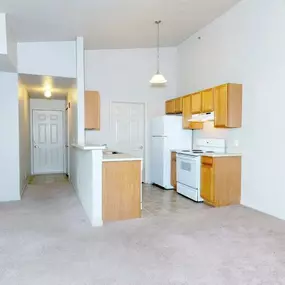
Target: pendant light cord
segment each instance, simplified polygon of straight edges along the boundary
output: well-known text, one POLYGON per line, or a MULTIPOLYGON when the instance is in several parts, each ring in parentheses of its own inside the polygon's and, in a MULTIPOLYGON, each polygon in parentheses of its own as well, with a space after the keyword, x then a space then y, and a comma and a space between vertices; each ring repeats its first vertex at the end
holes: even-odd
POLYGON ((159 74, 160 68, 160 56, 159 52, 160 48, 160 28, 159 26, 161 22, 159 19, 159 21, 155 21, 155 22, 157 25, 157 74, 159 74))

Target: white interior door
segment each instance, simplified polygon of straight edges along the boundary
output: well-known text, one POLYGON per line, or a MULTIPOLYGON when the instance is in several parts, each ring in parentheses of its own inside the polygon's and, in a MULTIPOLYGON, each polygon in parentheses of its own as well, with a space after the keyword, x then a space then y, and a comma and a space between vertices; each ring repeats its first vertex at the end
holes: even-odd
POLYGON ((32 136, 33 140, 33 170, 34 174, 55 173, 64 173, 64 148, 63 119, 63 115, 62 111, 37 110, 33 110, 33 132, 32 136))
MULTIPOLYGON (((145 111, 143 103, 129 103, 113 102, 111 109, 111 131, 114 137, 113 138, 114 146, 110 146, 116 150, 124 152, 144 159, 144 152, 145 130, 145 111)), ((145 163, 143 163, 143 181, 144 179, 144 167, 145 163)))

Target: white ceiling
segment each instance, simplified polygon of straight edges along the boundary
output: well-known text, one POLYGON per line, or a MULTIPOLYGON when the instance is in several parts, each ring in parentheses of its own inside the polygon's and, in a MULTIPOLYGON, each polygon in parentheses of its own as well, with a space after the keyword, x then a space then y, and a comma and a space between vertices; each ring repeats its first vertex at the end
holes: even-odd
POLYGON ((0 11, 8 14, 9 24, 17 41, 23 42, 28 41, 46 41, 73 40, 77 36, 84 36, 86 49, 136 48, 143 47, 153 47, 156 43, 156 29, 153 21, 159 19, 163 21, 161 28, 161 40, 163 46, 175 46, 228 10, 228 9, 241 0, 95 0, 1 0, 0 11))
POLYGON ((51 90, 52 94, 52 99, 62 99, 66 98, 67 93, 70 88, 75 84, 75 79, 57 77, 43 76, 23 74, 19 74, 21 83, 25 86, 31 98, 45 98, 44 96, 44 92, 47 88, 51 90))

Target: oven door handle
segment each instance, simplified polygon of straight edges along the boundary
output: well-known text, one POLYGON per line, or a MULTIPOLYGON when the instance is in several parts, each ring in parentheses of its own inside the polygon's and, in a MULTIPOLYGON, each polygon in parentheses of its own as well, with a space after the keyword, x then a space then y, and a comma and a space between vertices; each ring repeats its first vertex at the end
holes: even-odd
POLYGON ((177 156, 177 160, 183 161, 182 160, 191 162, 195 162, 198 161, 198 157, 194 157, 184 156, 177 156))

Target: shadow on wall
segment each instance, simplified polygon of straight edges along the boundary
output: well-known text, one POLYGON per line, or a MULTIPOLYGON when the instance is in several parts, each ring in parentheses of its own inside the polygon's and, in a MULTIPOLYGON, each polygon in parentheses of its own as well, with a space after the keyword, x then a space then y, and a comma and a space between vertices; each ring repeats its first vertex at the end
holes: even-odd
POLYGON ((215 128, 213 122, 205 122, 204 124, 204 128, 201 130, 197 130, 193 131, 193 145, 194 149, 196 147, 195 142, 197 139, 204 138, 218 138, 225 139, 226 141, 226 145, 228 153, 229 152, 242 152, 241 149, 241 140, 240 142, 242 129, 241 128, 233 129, 229 129, 215 128))

